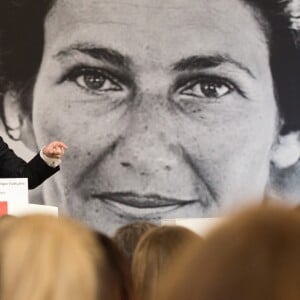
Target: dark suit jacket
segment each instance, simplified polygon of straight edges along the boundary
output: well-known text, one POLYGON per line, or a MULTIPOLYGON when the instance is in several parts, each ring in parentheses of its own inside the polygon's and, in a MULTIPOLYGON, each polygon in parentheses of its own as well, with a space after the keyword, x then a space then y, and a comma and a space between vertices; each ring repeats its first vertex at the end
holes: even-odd
POLYGON ((29 189, 32 189, 41 184, 45 180, 59 170, 59 167, 53 168, 47 165, 40 156, 38 153, 30 162, 26 162, 15 154, 8 146, 0 136, 0 178, 28 178, 29 189))

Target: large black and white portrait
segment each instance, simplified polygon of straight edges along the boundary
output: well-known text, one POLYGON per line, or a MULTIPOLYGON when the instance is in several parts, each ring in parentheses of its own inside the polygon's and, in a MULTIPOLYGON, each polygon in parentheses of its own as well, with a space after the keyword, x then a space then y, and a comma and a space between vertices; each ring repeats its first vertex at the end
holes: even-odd
POLYGON ((259 0, 102 0, 1 0, 0 67, 3 125, 9 136, 35 151, 53 139, 63 140, 69 147, 59 174, 44 183, 42 193, 44 203, 58 205, 62 211, 86 222, 96 228, 111 233, 119 226, 140 219, 155 221, 165 218, 220 216, 244 204, 261 201, 265 195, 285 198, 287 202, 297 204, 300 193, 300 167, 298 162, 300 154, 300 53, 298 30, 299 1, 259 0))

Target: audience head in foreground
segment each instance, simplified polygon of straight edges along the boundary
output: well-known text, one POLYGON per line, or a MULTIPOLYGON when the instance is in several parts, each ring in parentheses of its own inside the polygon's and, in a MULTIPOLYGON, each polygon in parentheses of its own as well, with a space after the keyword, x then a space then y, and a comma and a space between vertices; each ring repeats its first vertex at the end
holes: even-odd
POLYGON ((134 300, 134 294, 133 283, 130 268, 128 262, 112 239, 102 233, 96 232, 97 239, 103 251, 103 255, 105 262, 103 281, 104 289, 103 293, 104 297, 103 299, 116 300, 134 300))
POLYGON ((58 218, 47 216, 29 216, 17 218, 10 225, 5 232, 1 232, 0 265, 0 299, 19 300, 27 300, 31 299, 38 300, 64 300, 68 299, 77 300, 89 299, 90 300, 96 300, 103 299, 103 271, 104 261, 101 249, 98 244, 93 233, 82 225, 70 219, 64 218, 58 218))
POLYGON ((152 229, 157 228, 157 225, 154 224, 149 222, 144 221, 138 221, 140 222, 136 222, 125 225, 119 228, 115 233, 113 239, 119 248, 120 250, 127 259, 129 263, 130 264, 131 264, 134 251, 141 237, 147 232, 152 229))
POLYGON ((10 225, 13 224, 16 219, 16 217, 12 215, 2 215, 4 216, 0 216, 0 235, 1 233, 1 232, 7 228, 9 228, 10 225))
POLYGON ((191 247, 196 242, 200 243, 201 239, 197 234, 183 227, 177 226, 164 226, 151 230, 142 237, 135 250, 132 262, 132 272, 138 299, 142 299, 146 300, 156 296, 157 288, 159 283, 164 275, 178 258, 186 247, 191 247))
POLYGON ((160 294, 156 299, 163 300, 171 299, 176 300, 254 300, 264 300, 268 299, 277 300, 300 300, 300 217, 298 212, 281 208, 272 208, 264 207, 246 212, 234 217, 218 229, 210 234, 201 248, 192 249, 181 255, 181 260, 168 275, 161 287, 160 294))

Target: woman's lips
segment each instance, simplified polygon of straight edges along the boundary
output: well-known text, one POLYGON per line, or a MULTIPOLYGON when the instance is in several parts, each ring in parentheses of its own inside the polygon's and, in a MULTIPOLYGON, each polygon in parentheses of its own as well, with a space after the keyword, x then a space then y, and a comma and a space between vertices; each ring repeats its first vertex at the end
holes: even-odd
POLYGON ((143 195, 132 192, 105 192, 107 193, 93 194, 92 198, 100 200, 107 202, 112 202, 118 204, 124 205, 135 208, 140 209, 166 208, 169 207, 181 206, 191 204, 196 202, 200 200, 186 200, 170 198, 155 194, 149 194, 143 195))

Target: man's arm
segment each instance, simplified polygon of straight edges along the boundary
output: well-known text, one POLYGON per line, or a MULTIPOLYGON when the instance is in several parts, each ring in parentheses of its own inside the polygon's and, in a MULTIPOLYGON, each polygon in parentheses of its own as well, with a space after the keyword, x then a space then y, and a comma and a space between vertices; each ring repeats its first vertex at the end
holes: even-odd
POLYGON ((41 158, 40 154, 37 154, 32 160, 27 163, 23 169, 22 174, 20 177, 28 178, 28 185, 29 189, 33 189, 42 183, 48 178, 54 174, 59 170, 59 166, 55 167, 55 168, 50 166, 41 158))
POLYGON ((23 170, 26 166, 26 162, 15 154, 8 146, 3 140, 0 136, 0 177, 3 178, 11 178, 15 177, 17 178, 22 177, 23 170))
POLYGON ((24 170, 27 173, 23 174, 29 179, 29 189, 32 189, 39 185, 49 177, 58 171, 60 162, 65 150, 67 147, 63 142, 55 141, 49 144, 42 149, 38 155, 37 155, 29 162, 24 170))
MULTIPOLYGON (((58 171, 60 167, 50 167, 41 157, 39 153, 28 163, 16 155, 0 137, 0 178, 28 178, 29 189, 33 189, 39 185, 49 177, 58 171)), ((62 143, 64 145, 64 149, 67 147, 61 142, 53 142, 45 147, 46 151, 44 149, 43 152, 48 158, 59 159, 62 157, 64 150, 59 149, 62 143)))

